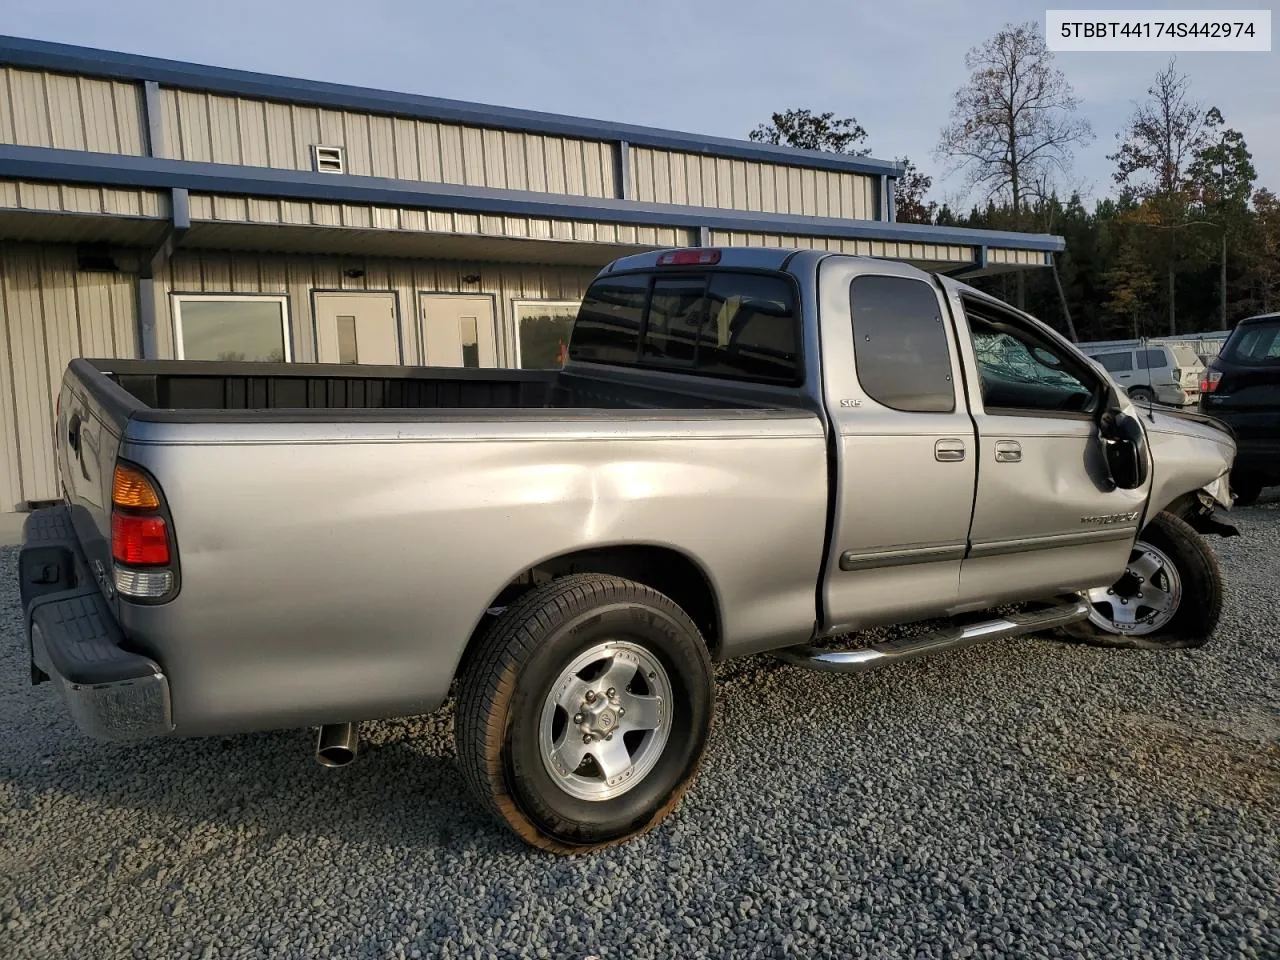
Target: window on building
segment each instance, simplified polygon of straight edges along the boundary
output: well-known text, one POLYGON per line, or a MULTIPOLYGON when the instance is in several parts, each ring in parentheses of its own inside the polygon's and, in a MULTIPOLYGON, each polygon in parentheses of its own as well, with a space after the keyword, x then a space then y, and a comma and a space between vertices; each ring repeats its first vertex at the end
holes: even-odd
POLYGON ((1094 357, 1107 371, 1114 373, 1133 371, 1134 367, 1132 350, 1112 353, 1099 354, 1094 357))
POLYGON ((559 369, 565 363, 573 324, 580 307, 578 301, 513 301, 516 324, 518 366, 527 369, 559 369))
POLYGON ((1166 354, 1163 350, 1156 349, 1138 350, 1138 369, 1163 369, 1169 366, 1166 354))
POLYGON ((952 369, 942 308, 933 289, 921 280, 883 276, 863 276, 853 279, 850 292, 856 368, 859 382, 872 399, 892 409, 911 412, 949 412, 955 409, 955 385, 950 378, 952 369))
POLYGON ((292 361, 288 330, 288 298, 281 296, 226 295, 176 295, 173 299, 177 358, 192 360, 265 361, 292 361))

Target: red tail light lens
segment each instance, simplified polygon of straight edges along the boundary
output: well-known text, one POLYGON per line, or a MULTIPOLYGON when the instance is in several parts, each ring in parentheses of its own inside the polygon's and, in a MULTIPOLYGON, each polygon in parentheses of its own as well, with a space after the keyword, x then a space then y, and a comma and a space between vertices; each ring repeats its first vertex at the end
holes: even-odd
POLYGON ((710 265, 719 263, 721 256, 721 251, 717 249, 691 249, 665 253, 659 256, 657 262, 658 266, 675 265, 710 265))
POLYGON ((1204 394, 1214 393, 1218 387, 1222 377, 1221 371, 1212 369, 1207 369, 1202 377, 1200 385, 1201 393, 1204 394))
POLYGON ((166 524, 163 518, 152 516, 138 516, 114 512, 111 521, 112 556, 116 561, 130 565, 164 565, 171 562, 166 524))

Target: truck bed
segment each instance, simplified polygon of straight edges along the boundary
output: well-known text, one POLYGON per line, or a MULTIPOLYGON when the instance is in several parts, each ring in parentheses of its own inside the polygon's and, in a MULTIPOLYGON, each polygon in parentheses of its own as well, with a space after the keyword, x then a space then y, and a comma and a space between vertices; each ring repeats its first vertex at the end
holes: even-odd
POLYGON ((720 410, 806 407, 805 397, 799 392, 746 383, 690 383, 655 372, 610 374, 608 380, 561 370, 521 370, 284 363, 275 364, 210 361, 91 360, 72 362, 90 365, 129 396, 116 398, 129 407, 134 420, 229 419, 287 414, 291 419, 345 419, 338 413, 384 416, 393 410, 403 416, 419 411, 475 411, 701 409, 720 410))

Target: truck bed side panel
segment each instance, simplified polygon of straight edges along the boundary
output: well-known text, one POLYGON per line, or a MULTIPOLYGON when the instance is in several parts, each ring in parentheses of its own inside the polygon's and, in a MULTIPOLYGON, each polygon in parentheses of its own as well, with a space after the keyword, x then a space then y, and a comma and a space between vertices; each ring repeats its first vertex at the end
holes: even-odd
POLYGON ((172 683, 177 732, 193 734, 421 713, 443 701, 466 641, 488 605, 512 578, 540 561, 579 549, 618 544, 652 544, 677 548, 712 578, 723 617, 724 653, 738 654, 805 639, 813 624, 827 502, 825 441, 817 415, 796 412, 748 415, 704 413, 536 420, 498 419, 454 423, 308 424, 132 424, 122 452, 158 477, 171 506, 183 577, 181 595, 161 607, 124 606, 121 623, 136 645, 162 662, 172 683))

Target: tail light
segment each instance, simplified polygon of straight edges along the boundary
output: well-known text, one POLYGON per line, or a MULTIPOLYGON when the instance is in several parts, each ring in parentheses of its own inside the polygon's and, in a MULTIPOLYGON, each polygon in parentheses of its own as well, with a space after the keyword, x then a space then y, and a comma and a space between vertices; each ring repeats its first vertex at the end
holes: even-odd
POLYGON ((1222 372, 1208 367, 1201 378, 1200 387, 1202 394, 1210 394, 1216 392, 1222 377, 1222 372))
POLYGON ((115 468, 112 487, 111 544, 116 589, 123 596, 134 599, 153 600, 164 598, 172 592, 175 584, 173 539, 159 490, 153 480, 141 470, 128 464, 118 463, 115 468))

